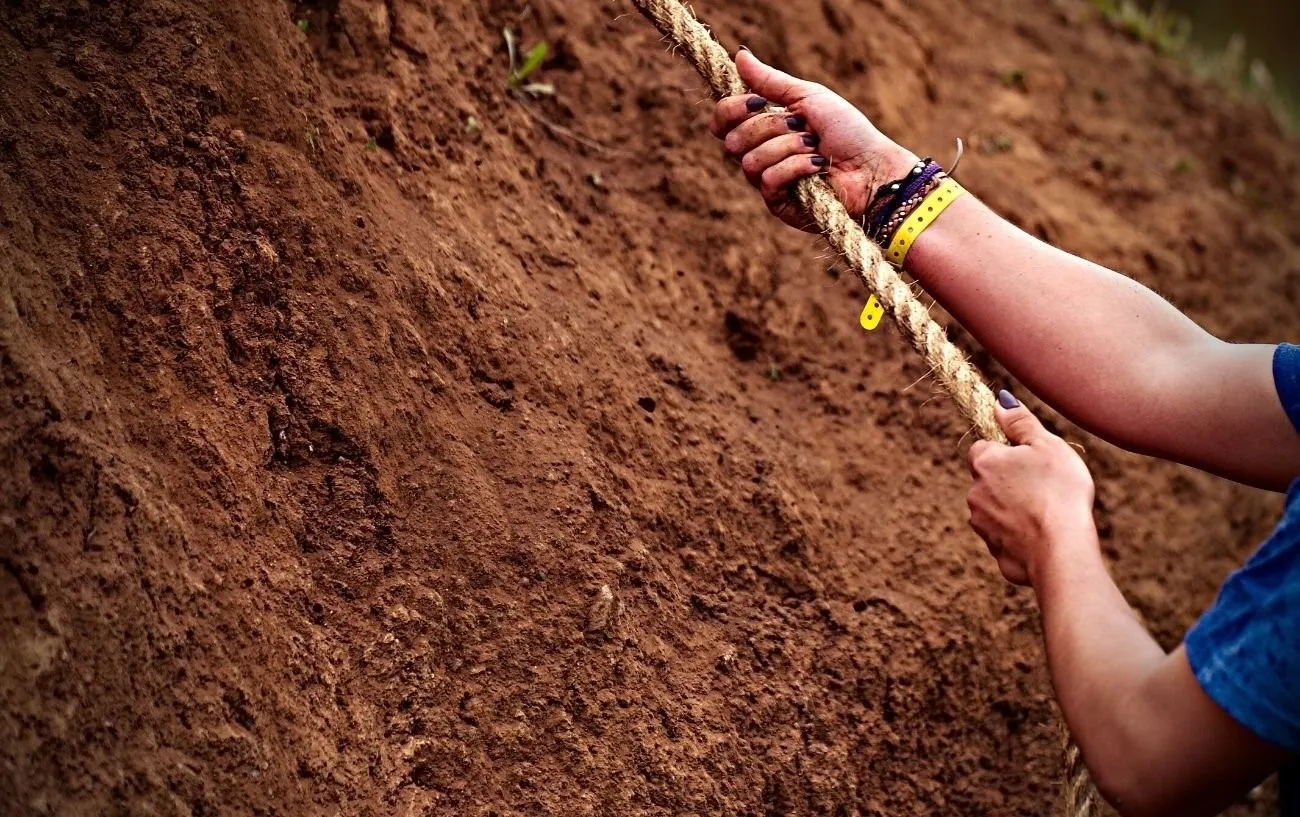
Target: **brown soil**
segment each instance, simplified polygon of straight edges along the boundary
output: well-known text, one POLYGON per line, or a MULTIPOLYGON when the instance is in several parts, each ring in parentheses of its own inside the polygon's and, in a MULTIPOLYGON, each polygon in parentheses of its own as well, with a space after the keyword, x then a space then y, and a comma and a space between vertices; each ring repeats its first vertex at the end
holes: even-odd
MULTIPOLYGON (((5 815, 1046 814, 1055 798, 1059 743, 1031 596, 1004 585, 964 521, 963 422, 892 331, 860 332, 858 284, 830 269, 818 242, 775 225, 706 133, 705 90, 629 6, 608 1, 249 2, 34 0, 0 8, 0 644, 0 801, 5 815), (606 149, 551 132, 504 92, 503 26, 558 46, 540 77, 558 89, 532 111, 606 149)), ((1027 229, 1151 283, 1212 329, 1232 339, 1296 338, 1300 285, 1299 152, 1262 111, 1236 104, 1087 17, 1085 2, 892 0, 720 0, 696 4, 723 38, 842 89, 905 142, 943 157, 958 134, 977 147, 962 169, 967 185, 1027 229)), ((1086 448, 1099 483, 1099 513, 1117 577, 1164 643, 1172 645, 1270 525, 1278 498, 1116 451, 1056 422, 1086 448)))

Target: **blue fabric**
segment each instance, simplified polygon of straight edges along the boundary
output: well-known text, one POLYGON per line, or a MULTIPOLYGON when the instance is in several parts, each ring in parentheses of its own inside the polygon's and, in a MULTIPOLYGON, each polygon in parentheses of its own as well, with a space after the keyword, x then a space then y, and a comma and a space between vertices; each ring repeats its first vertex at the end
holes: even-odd
MULTIPOLYGON (((1260 738, 1300 754, 1300 478, 1289 490, 1283 517, 1273 533, 1240 570, 1228 577, 1214 604, 1185 637, 1186 654, 1201 688, 1231 717, 1260 738)), ((1300 433, 1300 347, 1283 345, 1274 353, 1274 374, 1280 400, 1300 433)), ((1300 765, 1294 762, 1280 772, 1283 817, 1300 817, 1300 765)))
POLYGON ((1274 356, 1273 369, 1278 392, 1283 406, 1295 427, 1300 431, 1300 346, 1285 344, 1278 346, 1274 356))
MULTIPOLYGON (((1201 688, 1231 717, 1260 738, 1300 754, 1300 479, 1289 490, 1283 518, 1274 532, 1241 569, 1229 577, 1212 606, 1185 637, 1186 654, 1201 688)), ((1282 814, 1286 817, 1300 817, 1300 779, 1294 764, 1280 775, 1284 792, 1282 814)))

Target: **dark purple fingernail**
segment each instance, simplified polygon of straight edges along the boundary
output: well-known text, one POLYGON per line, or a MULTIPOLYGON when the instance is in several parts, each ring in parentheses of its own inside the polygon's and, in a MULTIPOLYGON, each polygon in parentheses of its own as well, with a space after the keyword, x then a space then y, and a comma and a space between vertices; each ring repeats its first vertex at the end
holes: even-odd
POLYGON ((754 96, 746 103, 746 107, 749 112, 754 113, 764 109, 768 104, 768 100, 760 96, 754 96))
POLYGON ((1008 390, 1004 389, 999 391, 997 396, 999 404, 1005 409, 1009 410, 1021 407, 1020 401, 1008 390))
POLYGON ((802 138, 804 145, 810 148, 816 148, 820 143, 820 138, 817 134, 805 133, 802 138))
POLYGON ((801 131, 805 129, 807 124, 805 118, 800 115, 793 115, 786 118, 786 123, 789 129, 793 131, 801 131))
POLYGON ((811 160, 812 165, 819 168, 824 167, 828 164, 828 160, 826 157, 819 155, 811 156, 811 160))

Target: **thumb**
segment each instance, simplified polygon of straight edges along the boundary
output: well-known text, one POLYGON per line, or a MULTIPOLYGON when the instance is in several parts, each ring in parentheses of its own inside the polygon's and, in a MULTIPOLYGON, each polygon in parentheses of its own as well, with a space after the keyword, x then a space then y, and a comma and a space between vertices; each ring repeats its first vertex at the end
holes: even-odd
POLYGON ((788 107, 809 96, 817 86, 812 83, 768 66, 746 49, 737 53, 736 64, 741 78, 752 91, 775 104, 788 107))
POLYGON ((1006 389, 998 392, 997 399, 999 404, 996 415, 999 424, 1013 445, 1027 445, 1046 431, 1036 416, 1025 407, 1006 389))

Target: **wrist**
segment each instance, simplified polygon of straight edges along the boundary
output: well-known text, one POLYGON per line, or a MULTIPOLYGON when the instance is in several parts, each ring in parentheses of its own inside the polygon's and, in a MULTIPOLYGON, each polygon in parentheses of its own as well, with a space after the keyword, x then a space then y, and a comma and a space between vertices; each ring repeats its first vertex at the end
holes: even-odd
POLYGON ((905 177, 916 165, 920 160, 918 156, 905 148, 890 141, 884 148, 875 151, 862 161, 858 174, 860 192, 855 206, 848 208, 855 219, 861 219, 871 205, 879 188, 888 183, 905 177))
POLYGON ((890 181, 905 177, 920 160, 919 156, 898 144, 890 142, 888 147, 879 154, 875 176, 875 187, 870 191, 874 194, 875 188, 890 181))
POLYGON ((1097 565, 1102 565, 1099 538, 1090 508, 1057 516, 1043 526, 1044 546, 1038 551, 1038 557, 1026 566, 1032 586, 1039 591, 1060 576, 1068 577, 1097 565))

